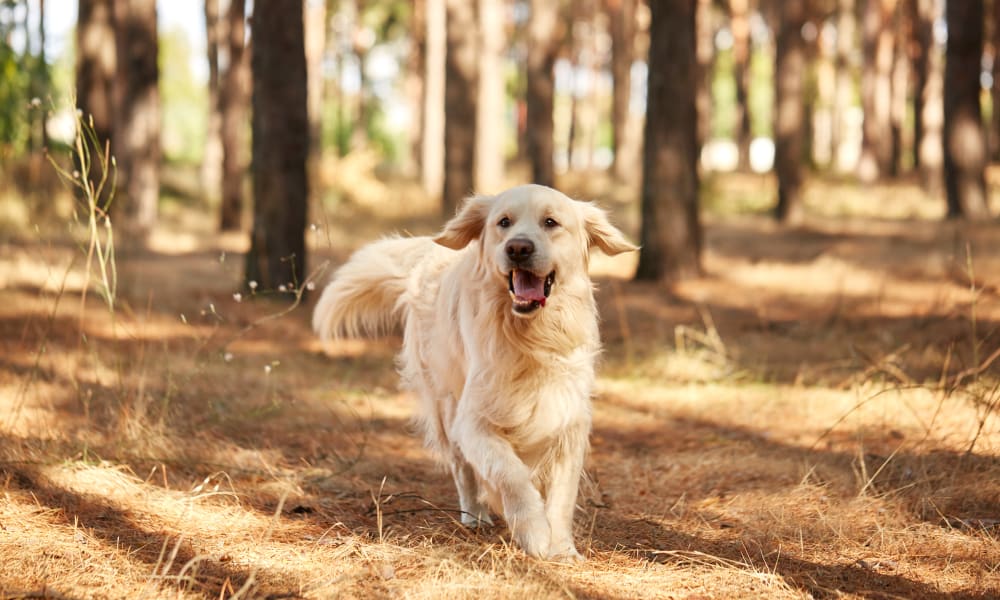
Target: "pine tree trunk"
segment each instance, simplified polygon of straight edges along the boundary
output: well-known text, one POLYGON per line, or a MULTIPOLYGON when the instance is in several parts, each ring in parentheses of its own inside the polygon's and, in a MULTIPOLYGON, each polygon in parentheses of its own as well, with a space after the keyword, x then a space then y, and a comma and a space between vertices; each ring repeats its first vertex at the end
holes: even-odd
POLYGON ((527 86, 527 120, 528 154, 532 167, 532 182, 552 187, 556 184, 553 160, 554 140, 553 112, 554 108, 554 66, 559 44, 558 33, 558 3, 547 0, 530 0, 531 15, 528 27, 527 86))
POLYGON ((410 45, 406 60, 406 71, 404 84, 405 94, 410 111, 410 123, 407 139, 407 155, 404 167, 406 173, 415 175, 421 172, 422 156, 422 140, 424 136, 424 116, 423 112, 425 89, 425 78, 424 67, 426 59, 426 0, 411 0, 410 45))
POLYGON ((892 92, 890 110, 891 139, 890 168, 889 174, 893 177, 899 176, 903 170, 904 148, 907 142, 906 117, 908 102, 910 95, 910 63, 907 52, 911 42, 911 24, 908 12, 900 10, 896 16, 894 39, 893 66, 891 72, 891 82, 892 92))
POLYGON ((964 0, 946 2, 946 17, 949 32, 947 44, 944 91, 944 167, 948 217, 981 220, 989 217, 985 186, 986 144, 980 109, 980 68, 983 45, 983 23, 984 11, 983 0, 964 0))
POLYGON ((442 208, 444 217, 450 218, 465 198, 474 191, 475 181, 477 113, 478 25, 475 3, 464 0, 447 0, 447 37, 445 99, 445 158, 444 187, 442 208))
POLYGON ((893 59, 893 39, 891 22, 896 0, 870 0, 865 5, 863 28, 863 41, 862 102, 864 114, 862 152, 858 171, 863 180, 871 181, 891 173, 892 141, 890 133, 890 112, 892 92, 891 78, 893 59))
POLYGON ((426 41, 423 102, 423 131, 421 143, 421 178, 425 194, 432 199, 442 198, 444 169, 445 90, 446 32, 446 11, 445 0, 426 0, 426 41))
POLYGON ((917 0, 911 4, 916 13, 914 21, 915 35, 915 49, 913 70, 915 74, 914 112, 915 116, 914 131, 914 161, 919 169, 924 188, 933 194, 939 192, 942 184, 943 154, 943 67, 941 54, 933 42, 933 25, 939 16, 938 3, 934 0, 917 0))
POLYGON ((855 0, 838 0, 837 17, 837 36, 835 66, 836 72, 836 87, 832 120, 833 124, 831 132, 832 162, 836 170, 843 172, 853 171, 855 165, 847 162, 846 157, 850 151, 843 133, 848 129, 848 115, 852 107, 854 94, 854 70, 851 64, 851 56, 854 47, 856 26, 855 9, 855 0))
POLYGON ((993 55, 991 98, 992 106, 990 136, 990 144, 991 160, 1000 162, 1000 0, 993 0, 992 36, 993 55))
POLYGON ((117 61, 116 99, 113 154, 116 158, 118 170, 118 187, 115 204, 123 211, 125 226, 134 242, 142 241, 156 222, 159 193, 160 125, 157 17, 156 0, 115 0, 114 13, 117 61))
POLYGON ((478 0, 480 41, 479 47, 476 131, 475 172, 476 191, 490 194, 502 191, 505 156, 504 148, 506 87, 503 57, 505 44, 504 27, 505 20, 503 0, 478 0))
POLYGON ((683 0, 659 0, 650 4, 651 13, 648 82, 647 115, 644 133, 641 243, 642 247, 635 279, 671 281, 698 276, 701 272, 700 259, 702 240, 698 201, 696 88, 699 74, 696 62, 695 3, 683 0))
POLYGON ((218 98, 220 86, 219 51, 220 43, 225 37, 224 23, 219 17, 219 0, 204 0, 207 60, 209 69, 208 90, 209 107, 206 137, 201 172, 202 189, 205 196, 213 200, 218 199, 221 192, 221 169, 222 155, 220 102, 218 98))
POLYGON ((246 267, 247 282, 256 282, 259 290, 275 290, 297 288, 305 279, 305 233, 308 192, 306 170, 308 154, 309 127, 307 109, 307 70, 305 57, 303 11, 289 10, 287 3, 280 0, 254 0, 254 23, 267 23, 266 27, 255 27, 252 57, 253 92, 252 98, 254 221, 246 267))
POLYGON ((731 26, 733 37, 733 71, 736 95, 735 118, 736 140, 738 151, 738 166, 740 170, 748 170, 750 165, 749 160, 749 149, 752 135, 749 105, 749 79, 750 43, 749 4, 748 0, 730 0, 731 26))
POLYGON ((801 32, 805 19, 805 10, 802 4, 797 2, 789 2, 781 4, 780 26, 776 42, 775 65, 775 99, 774 122, 775 148, 775 170, 778 181, 778 201, 774 215, 782 222, 793 225, 801 223, 804 215, 802 197, 805 115, 803 91, 803 81, 806 64, 806 48, 801 32))
MULTIPOLYGON (((116 67, 116 53, 111 0, 80 0, 78 4, 78 18, 76 34, 77 55, 75 84, 77 93, 76 104, 86 122, 92 122, 94 133, 103 153, 105 148, 104 144, 112 139, 114 107, 114 86, 116 67)), ((100 169, 96 159, 91 161, 90 180, 96 184, 101 178, 100 169)))
POLYGON ((634 173, 633 159, 629 152, 630 143, 629 132, 631 89, 631 70, 635 57, 636 17, 636 0, 608 0, 607 7, 610 22, 611 44, 611 72, 613 85, 612 106, 613 175, 621 182, 630 179, 634 173))
POLYGON ((714 30, 712 22, 712 0, 696 0, 696 63, 698 70, 696 86, 696 107, 698 123, 697 128, 697 152, 709 140, 712 134, 711 128, 713 107, 711 80, 715 56, 714 43, 714 30))
POLYGON ((246 157, 248 114, 248 105, 250 97, 250 76, 245 43, 245 0, 230 0, 227 16, 228 21, 226 46, 228 59, 226 69, 222 75, 224 84, 221 88, 219 97, 221 120, 220 134, 222 146, 222 197, 220 207, 220 231, 232 231, 241 229, 243 213, 243 185, 247 161, 246 157))

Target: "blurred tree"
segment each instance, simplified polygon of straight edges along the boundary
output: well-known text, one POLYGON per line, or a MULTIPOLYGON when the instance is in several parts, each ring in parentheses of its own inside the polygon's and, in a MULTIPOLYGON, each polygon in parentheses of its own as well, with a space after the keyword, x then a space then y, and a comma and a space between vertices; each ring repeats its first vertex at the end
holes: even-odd
POLYGON ((990 90, 991 102, 990 153, 992 161, 1000 161, 1000 0, 992 0, 992 18, 986 21, 991 30, 991 42, 993 55, 992 66, 992 86, 990 90))
MULTIPOLYGON (((36 105, 36 110, 32 111, 33 122, 31 144, 37 149, 43 149, 48 147, 47 119, 49 101, 51 100, 51 73, 46 57, 46 30, 45 26, 46 14, 46 5, 45 0, 38 0, 38 21, 37 25, 38 43, 37 57, 34 62, 35 66, 31 77, 32 97, 32 103, 36 105), (36 104, 35 99, 41 101, 36 104)), ((25 4, 26 8, 30 6, 30 2, 25 4)))
POLYGON ((478 86, 476 107, 477 111, 476 124, 475 175, 474 179, 477 191, 484 193, 497 193, 501 191, 505 163, 506 99, 504 59, 506 15, 504 0, 478 0, 479 18, 478 86))
POLYGON ((532 182, 552 187, 556 184, 553 160, 554 148, 554 126, 553 121, 554 99, 554 65, 560 42, 558 31, 558 21, 559 3, 552 0, 530 0, 530 20, 528 25, 527 88, 526 92, 528 153, 532 168, 532 182))
POLYGON ((218 199, 222 182, 222 115, 219 109, 219 47, 226 36, 226 22, 219 18, 219 8, 220 0, 205 0, 205 46, 208 63, 208 126, 205 130, 205 149, 202 155, 201 166, 201 184, 202 194, 212 200, 218 199))
POLYGON ((303 10, 288 10, 288 4, 280 0, 255 0, 252 19, 253 50, 251 62, 252 78, 253 224, 250 249, 246 261, 246 278, 249 286, 253 281, 262 289, 296 289, 306 278, 305 234, 308 196, 306 165, 308 155, 309 127, 307 108, 307 71, 305 55, 303 10))
POLYGON ((641 202, 641 250, 636 276, 639 280, 676 280, 698 276, 701 272, 702 233, 699 215, 698 197, 699 187, 697 164, 698 150, 695 96, 697 84, 695 3, 688 0, 659 0, 650 3, 651 15, 648 67, 648 92, 644 142, 641 202))
POLYGON ((836 19, 836 56, 835 61, 836 79, 831 134, 831 160, 836 169, 843 171, 853 170, 854 165, 846 164, 845 159, 849 151, 848 140, 844 134, 848 129, 848 116, 853 107, 854 100, 855 78, 852 54, 855 47, 856 20, 855 11, 855 0, 837 0, 836 19))
POLYGON ((948 28, 944 82, 944 170, 947 199, 947 214, 949 218, 984 219, 989 217, 984 174, 987 158, 986 140, 980 109, 980 81, 983 44, 983 23, 984 11, 983 0, 964 0, 946 2, 946 17, 948 28))
POLYGON ((126 219, 126 228, 135 240, 142 239, 156 222, 159 193, 160 141, 160 120, 157 15, 156 0, 116 0, 114 4, 114 22, 117 59, 113 144, 112 149, 117 161, 118 173, 117 205, 126 219))
POLYGON ((477 42, 479 35, 475 3, 464 0, 446 0, 447 16, 446 31, 447 41, 445 91, 444 165, 443 214, 449 219, 465 197, 474 191, 475 183, 478 78, 477 71, 479 66, 477 42))
POLYGON ((914 29, 913 55, 914 91, 914 164, 918 167, 925 189, 936 193, 941 187, 943 160, 942 130, 943 126, 943 62, 941 54, 934 42, 933 30, 935 21, 940 17, 940 2, 933 0, 915 0, 907 3, 913 15, 914 29))
POLYGON ((410 0, 411 4, 409 51, 407 55, 404 88, 410 111, 410 125, 408 129, 407 147, 408 145, 407 161, 404 168, 407 173, 415 174, 421 172, 422 154, 422 139, 424 135, 424 110, 423 106, 425 90, 424 81, 424 69, 426 53, 426 0, 410 0))
POLYGON ((715 29, 713 21, 713 5, 712 0, 696 0, 696 64, 698 70, 696 80, 697 144, 697 149, 699 153, 702 146, 711 136, 711 128, 713 108, 712 85, 713 64, 715 60, 715 29))
POLYGON ((892 72, 894 37, 891 25, 896 6, 896 0, 868 0, 864 5, 862 50, 863 54, 862 81, 862 105, 864 114, 862 148, 859 173, 863 180, 870 181, 889 174, 892 168, 892 138, 890 132, 890 113, 892 93, 892 72))
POLYGON ((250 76, 245 43, 245 0, 229 0, 225 42, 226 65, 221 75, 223 83, 218 98, 221 119, 220 136, 222 147, 222 193, 220 207, 220 230, 225 231, 238 230, 241 226, 243 211, 243 185, 246 163, 248 112, 250 96, 250 76))
POLYGON ((201 174, 202 190, 206 197, 214 200, 218 198, 220 193, 221 179, 222 146, 221 137, 221 115, 218 98, 220 85, 219 52, 220 44, 225 36, 225 22, 219 18, 219 0, 204 0, 204 15, 205 21, 207 61, 209 70, 208 87, 208 114, 205 144, 201 165, 201 174))
POLYGON ((634 60, 637 30, 636 12, 638 0, 605 0, 605 7, 608 14, 611 39, 611 71, 613 86, 611 122, 612 127, 613 173, 619 181, 628 180, 635 174, 628 149, 631 145, 629 135, 631 89, 631 71, 634 60))
POLYGON ((777 35, 775 59, 775 109, 774 113, 775 159, 774 166, 778 181, 778 200, 774 215, 782 222, 788 224, 800 224, 803 218, 802 193, 802 168, 804 142, 805 114, 803 91, 803 82, 806 66, 806 48, 801 32, 806 21, 805 6, 799 2, 784 2, 780 5, 779 28, 777 35))
POLYGON ((426 0, 426 44, 424 58, 423 104, 423 127, 421 145, 421 178, 425 194, 434 199, 440 198, 442 194, 445 161, 444 154, 445 106, 446 17, 445 0, 426 0))
POLYGON ((895 15, 893 27, 894 40, 891 73, 891 95, 889 120, 891 137, 889 168, 889 176, 898 177, 903 169, 904 150, 907 143, 906 136, 906 123, 909 101, 911 97, 910 82, 910 60, 908 54, 912 38, 912 23, 909 12, 904 9, 907 1, 903 0, 895 15))
MULTIPOLYGON (((116 70, 116 59, 115 36, 113 26, 112 0, 79 0, 76 34, 76 65, 75 72, 76 106, 87 119, 91 119, 96 137, 103 144, 112 138, 114 107, 114 78, 116 70)), ((91 179, 97 182, 100 178, 97 161, 92 161, 91 179)))
POLYGON ((597 80, 599 76, 598 53, 598 13, 595 0, 572 0, 565 16, 568 22, 567 29, 571 32, 568 49, 573 64, 572 69, 570 120, 567 143, 567 161, 569 168, 586 171, 591 168, 596 141, 596 129, 599 119, 597 103, 597 80))
POLYGON ((749 106, 749 64, 751 47, 750 42, 750 29, 749 22, 750 4, 749 0, 730 0, 729 4, 732 36, 733 40, 732 52, 733 62, 733 72, 735 87, 735 118, 736 140, 738 151, 738 167, 742 170, 749 170, 749 150, 751 139, 751 124, 749 106))

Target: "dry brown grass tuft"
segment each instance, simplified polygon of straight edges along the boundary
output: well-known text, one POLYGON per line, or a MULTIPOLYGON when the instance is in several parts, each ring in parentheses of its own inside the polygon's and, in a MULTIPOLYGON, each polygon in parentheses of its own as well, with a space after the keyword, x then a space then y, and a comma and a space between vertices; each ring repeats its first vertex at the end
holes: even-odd
MULTIPOLYGON (((308 330, 308 306, 289 312, 267 294, 237 297, 241 242, 169 224, 157 231, 153 250, 119 259, 121 295, 113 313, 92 294, 83 306, 78 299, 87 282, 75 245, 23 240, 0 247, 0 598, 305 598, 402 596, 416 598, 984 598, 1000 596, 1000 443, 997 366, 1000 264, 995 225, 964 227, 927 221, 821 220, 799 230, 781 230, 760 217, 712 218, 704 279, 666 289, 626 282, 630 258, 596 263, 605 342, 588 473, 577 519, 577 542, 589 560, 572 567, 530 560, 513 547, 503 526, 472 532, 459 525, 450 478, 431 462, 409 427, 410 400, 397 392, 392 361, 399 339, 345 342, 321 349, 308 330), (975 269, 966 268, 966 241, 975 269)), ((358 225, 317 217, 315 264, 336 263, 374 230, 431 228, 429 213, 414 225, 398 214, 358 225)), ((343 209, 355 216, 377 214, 391 191, 343 209)))

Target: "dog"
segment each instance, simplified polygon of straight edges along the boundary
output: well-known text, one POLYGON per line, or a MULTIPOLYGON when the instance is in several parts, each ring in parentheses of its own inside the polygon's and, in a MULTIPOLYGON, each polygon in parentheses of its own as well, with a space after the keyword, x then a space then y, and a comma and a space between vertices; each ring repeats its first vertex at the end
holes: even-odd
POLYGON ((317 302, 312 326, 322 339, 375 335, 402 324, 403 342, 398 361, 403 387, 420 398, 417 420, 428 447, 450 468, 458 494, 462 523, 471 527, 492 524, 490 509, 503 516, 516 544, 532 557, 569 562, 582 559, 573 542, 573 515, 591 427, 591 396, 595 380, 594 367, 600 348, 597 311, 587 265, 594 247, 610 255, 637 250, 597 207, 540 185, 522 185, 493 196, 471 196, 436 237, 387 238, 362 247, 339 268, 317 302))

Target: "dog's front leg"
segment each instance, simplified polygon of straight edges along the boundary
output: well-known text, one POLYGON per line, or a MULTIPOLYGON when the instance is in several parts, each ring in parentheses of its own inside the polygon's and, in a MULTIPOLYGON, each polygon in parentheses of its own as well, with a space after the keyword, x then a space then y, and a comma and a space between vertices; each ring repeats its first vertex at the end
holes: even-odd
POLYGON ((541 494, 532 483, 530 470, 518 456, 511 445, 493 431, 490 425, 473 416, 465 419, 456 419, 452 433, 464 457, 484 481, 498 491, 503 507, 503 515, 515 541, 525 552, 532 556, 546 558, 549 554, 551 534, 541 494))
POLYGON ((546 500, 546 515, 552 532, 549 558, 567 562, 582 560, 582 556, 578 552, 573 541, 573 520, 579 484, 586 452, 589 427, 581 425, 566 433, 560 452, 550 469, 545 496, 546 500))

